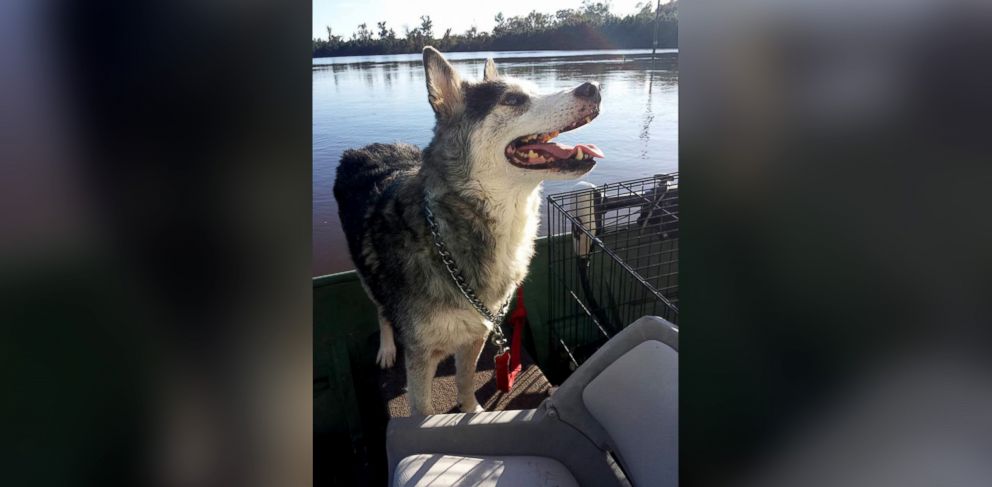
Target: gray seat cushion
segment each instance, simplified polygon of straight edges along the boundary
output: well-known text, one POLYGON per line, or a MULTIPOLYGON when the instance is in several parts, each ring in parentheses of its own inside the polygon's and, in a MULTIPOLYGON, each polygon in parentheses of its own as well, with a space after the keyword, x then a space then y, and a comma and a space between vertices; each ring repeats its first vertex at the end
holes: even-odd
POLYGON ((666 344, 653 340, 648 340, 633 348, 613 362, 585 387, 581 396, 587 409, 608 433, 634 485, 647 486, 677 486, 678 480, 678 353, 666 344))
POLYGON ((515 487, 520 486, 551 487, 570 487, 579 485, 567 468, 557 461, 550 458, 533 456, 464 456, 419 454, 403 458, 396 467, 393 482, 394 487, 430 486, 439 487, 460 486, 515 487))

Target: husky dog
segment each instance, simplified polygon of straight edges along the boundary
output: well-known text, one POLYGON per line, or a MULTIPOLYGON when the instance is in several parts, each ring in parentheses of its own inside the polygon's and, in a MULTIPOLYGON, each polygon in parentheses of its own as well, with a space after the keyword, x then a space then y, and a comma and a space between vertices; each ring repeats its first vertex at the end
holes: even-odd
POLYGON ((458 288, 438 253, 426 217, 425 205, 433 214, 439 238, 444 242, 467 285, 494 315, 526 276, 538 228, 541 182, 546 179, 575 179, 589 172, 603 154, 592 144, 568 146, 550 141, 560 133, 586 124, 598 115, 601 97, 598 84, 586 82, 573 89, 542 95, 521 81, 500 76, 492 59, 485 63, 483 82, 464 81, 438 50, 427 46, 423 52, 428 99, 437 119, 433 139, 424 151, 407 144, 375 144, 343 153, 333 188, 350 253, 367 292, 378 307, 381 336, 377 362, 383 368, 392 367, 396 356, 394 329, 405 348, 408 395, 415 414, 431 414, 431 383, 440 361, 453 354, 456 358, 456 379, 460 408, 467 412, 481 411, 472 386, 478 357, 493 324, 477 311, 458 288))

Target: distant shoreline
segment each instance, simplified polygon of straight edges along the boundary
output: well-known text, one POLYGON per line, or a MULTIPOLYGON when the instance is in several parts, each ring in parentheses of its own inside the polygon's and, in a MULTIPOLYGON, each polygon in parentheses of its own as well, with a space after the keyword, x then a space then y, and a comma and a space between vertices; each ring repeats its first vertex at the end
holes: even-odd
MULTIPOLYGON (((592 51, 629 51, 633 50, 644 51, 649 51, 653 48, 649 47, 614 47, 592 48, 581 48, 565 49, 557 48, 553 49, 545 48, 493 49, 460 50, 450 51, 443 51, 447 54, 458 54, 462 53, 466 54, 482 52, 541 52, 558 51, 569 52, 592 51)), ((346 57, 390 56, 413 55, 419 55, 422 51, 411 51, 413 52, 391 53, 347 54, 338 54, 322 56, 312 56, 312 59, 322 59, 346 57)), ((658 46, 657 51, 669 51, 674 50, 677 52, 679 48, 676 44, 675 46, 658 46)))
POLYGON ((421 15, 419 25, 405 27, 399 34, 384 21, 358 24, 356 31, 349 36, 337 35, 327 26, 327 38, 312 38, 312 58, 419 53, 425 46, 430 45, 443 52, 517 51, 524 50, 573 50, 650 48, 655 45, 660 48, 678 48, 678 0, 672 0, 662 5, 648 1, 638 5, 637 12, 621 15, 611 12, 609 2, 586 0, 578 8, 560 9, 552 13, 543 13, 533 10, 529 14, 506 17, 500 12, 494 19, 496 24, 490 32, 480 31, 474 26, 462 33, 455 33, 450 29, 438 30, 429 15, 421 15))

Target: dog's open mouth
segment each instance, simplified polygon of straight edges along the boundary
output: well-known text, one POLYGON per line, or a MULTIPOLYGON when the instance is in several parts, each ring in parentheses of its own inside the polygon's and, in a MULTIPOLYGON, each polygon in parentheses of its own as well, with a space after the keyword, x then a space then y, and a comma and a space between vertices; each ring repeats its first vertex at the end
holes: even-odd
POLYGON ((515 166, 527 169, 581 170, 591 168, 595 163, 594 158, 601 158, 605 157, 602 151, 593 144, 578 144, 571 146, 551 141, 561 133, 569 131, 585 125, 598 116, 598 110, 561 129, 546 133, 528 135, 517 138, 506 147, 505 151, 508 161, 515 166))

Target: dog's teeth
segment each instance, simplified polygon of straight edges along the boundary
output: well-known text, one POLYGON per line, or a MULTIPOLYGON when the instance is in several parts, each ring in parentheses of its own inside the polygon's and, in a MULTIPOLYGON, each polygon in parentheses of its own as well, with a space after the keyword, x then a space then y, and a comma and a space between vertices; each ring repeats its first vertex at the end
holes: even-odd
POLYGON ((585 120, 586 123, 589 123, 591 121, 591 117, 586 117, 585 120))
POLYGON ((576 154, 576 159, 579 160, 583 160, 583 153, 581 148, 578 148, 576 154))

